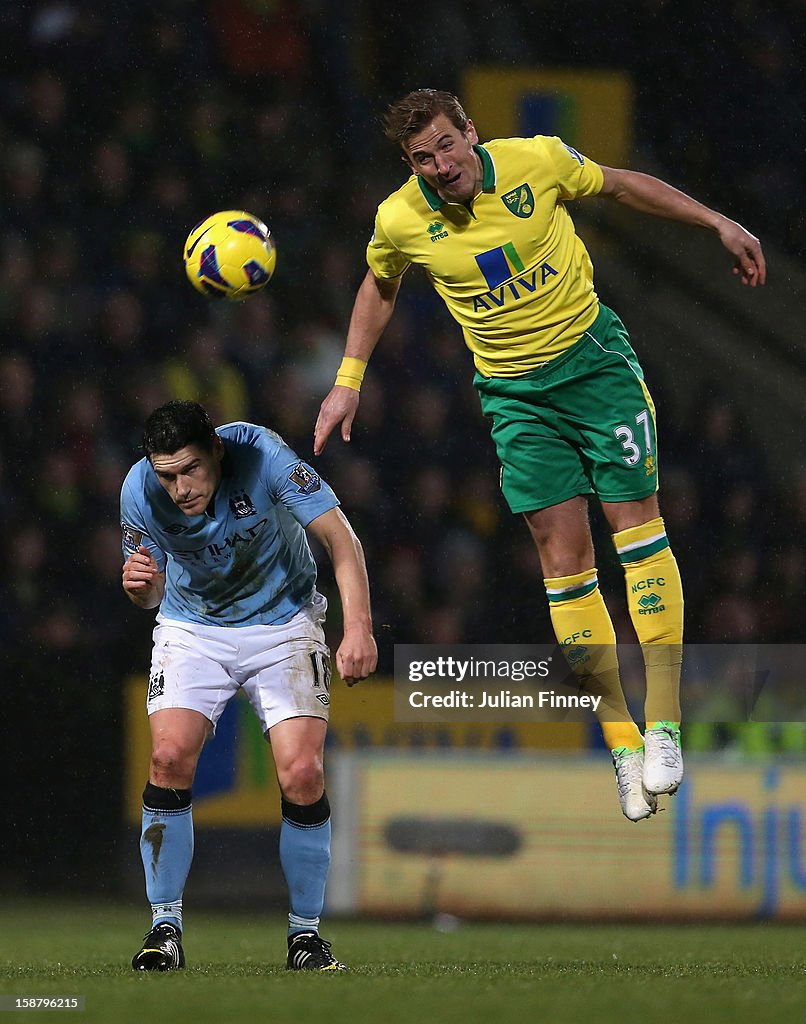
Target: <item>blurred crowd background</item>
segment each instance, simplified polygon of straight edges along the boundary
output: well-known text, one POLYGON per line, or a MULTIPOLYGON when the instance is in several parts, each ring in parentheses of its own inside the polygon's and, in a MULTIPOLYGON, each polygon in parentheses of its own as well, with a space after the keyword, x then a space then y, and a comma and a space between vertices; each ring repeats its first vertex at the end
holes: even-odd
MULTIPOLYGON (((61 796, 73 808, 118 799, 120 683, 147 668, 152 617, 131 607, 120 590, 119 490, 149 411, 171 397, 198 398, 219 423, 242 418, 270 425, 308 460, 316 412, 334 377, 376 205, 406 174, 377 124, 385 105, 408 89, 427 85, 459 91, 467 64, 613 67, 633 75, 637 106, 635 167, 645 159, 672 181, 800 257, 805 215, 791 197, 804 194, 802 41, 806 36, 806 6, 801 2, 625 0, 615 17, 575 0, 562 4, 444 0, 440 5, 238 0, 223 4, 178 0, 133 5, 117 0, 34 0, 0 7, 0 522, 5 540, 0 557, 0 625, 10 720, 22 722, 6 748, 27 784, 24 819, 32 820, 61 796), (279 248, 278 273, 264 294, 236 307, 206 302, 184 281, 180 249, 190 227, 212 211, 245 208, 268 222, 279 248)), ((507 510, 498 490, 496 458, 471 385, 472 367, 460 335, 421 275, 410 273, 397 312, 372 362, 350 447, 333 440, 317 465, 336 490, 365 547, 386 670, 393 642, 545 642, 551 636, 539 566, 526 530, 507 510)), ((724 384, 690 397, 698 418, 665 419, 663 397, 677 382, 652 378, 650 359, 635 339, 659 407, 664 515, 686 584, 689 641, 797 642, 803 635, 806 474, 777 478, 724 384)), ((621 572, 594 510, 599 566, 621 640, 630 641, 621 572)), ((325 564, 321 586, 334 603, 330 626, 338 625, 337 596, 325 564)))

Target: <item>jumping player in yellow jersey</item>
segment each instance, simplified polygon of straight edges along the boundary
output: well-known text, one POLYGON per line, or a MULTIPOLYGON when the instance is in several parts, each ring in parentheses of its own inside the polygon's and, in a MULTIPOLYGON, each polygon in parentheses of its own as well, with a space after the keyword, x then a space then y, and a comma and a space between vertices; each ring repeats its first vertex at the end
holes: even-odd
POLYGON ((633 821, 655 813, 658 794, 675 792, 683 778, 679 692, 683 631, 683 598, 680 577, 659 512, 655 410, 624 326, 594 293, 592 263, 566 209, 567 201, 590 195, 604 195, 636 210, 713 230, 734 259, 734 272, 750 287, 765 283, 766 269, 760 242, 744 228, 656 178, 633 171, 599 166, 557 138, 500 139, 480 145, 476 130, 455 95, 429 89, 412 92, 389 108, 384 121, 387 138, 400 145, 414 176, 380 205, 367 254, 369 269, 355 300, 343 361, 334 386, 322 404, 315 429, 314 452, 319 455, 336 425, 348 442, 365 367, 392 314, 403 273, 411 263, 422 265, 462 329, 476 366, 475 382, 502 467, 501 487, 512 512, 523 514, 539 551, 552 622, 559 643, 573 650, 574 671, 601 693, 600 722, 613 757, 622 812, 633 821), (620 685, 613 626, 599 590, 586 503, 590 493, 599 498, 625 572, 629 610, 647 665, 644 736, 629 715, 620 685))

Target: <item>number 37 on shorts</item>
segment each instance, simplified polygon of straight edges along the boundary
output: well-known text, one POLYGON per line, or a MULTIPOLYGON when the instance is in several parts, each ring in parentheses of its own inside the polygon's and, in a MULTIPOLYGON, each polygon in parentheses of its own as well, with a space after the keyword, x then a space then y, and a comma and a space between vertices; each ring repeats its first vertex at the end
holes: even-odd
POLYGON ((645 499, 657 491, 658 469, 655 411, 642 371, 622 322, 606 307, 602 306, 594 323, 573 347, 550 363, 521 377, 509 379, 474 377, 484 414, 492 420, 492 436, 502 468, 500 485, 511 510, 517 513, 543 509, 579 495, 596 494, 602 501, 615 502, 645 499))

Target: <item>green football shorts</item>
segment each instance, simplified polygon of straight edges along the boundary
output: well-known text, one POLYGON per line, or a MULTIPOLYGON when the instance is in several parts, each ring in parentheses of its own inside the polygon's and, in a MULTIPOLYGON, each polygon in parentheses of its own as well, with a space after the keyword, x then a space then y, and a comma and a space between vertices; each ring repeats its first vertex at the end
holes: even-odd
POLYGON ((484 415, 492 420, 492 436, 501 466, 501 489, 512 511, 518 513, 543 509, 579 495, 596 494, 601 500, 611 502, 643 499, 653 494, 658 488, 655 409, 624 325, 613 311, 602 305, 596 320, 573 347, 546 365, 518 378, 486 378, 477 372, 474 378, 484 415))

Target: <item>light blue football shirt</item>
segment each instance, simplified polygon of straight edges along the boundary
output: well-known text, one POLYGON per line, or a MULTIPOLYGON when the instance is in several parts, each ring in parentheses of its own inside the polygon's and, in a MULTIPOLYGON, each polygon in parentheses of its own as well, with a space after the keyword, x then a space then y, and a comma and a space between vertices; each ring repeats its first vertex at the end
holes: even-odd
POLYGON ((161 485, 147 457, 131 467, 120 492, 124 558, 141 544, 148 548, 167 577, 160 610, 160 617, 192 623, 223 626, 273 625, 285 623, 310 602, 315 592, 316 568, 304 529, 312 520, 340 504, 331 488, 272 431, 265 427, 238 421, 216 429, 225 447, 220 485, 206 512, 200 515, 185 515, 161 485))

